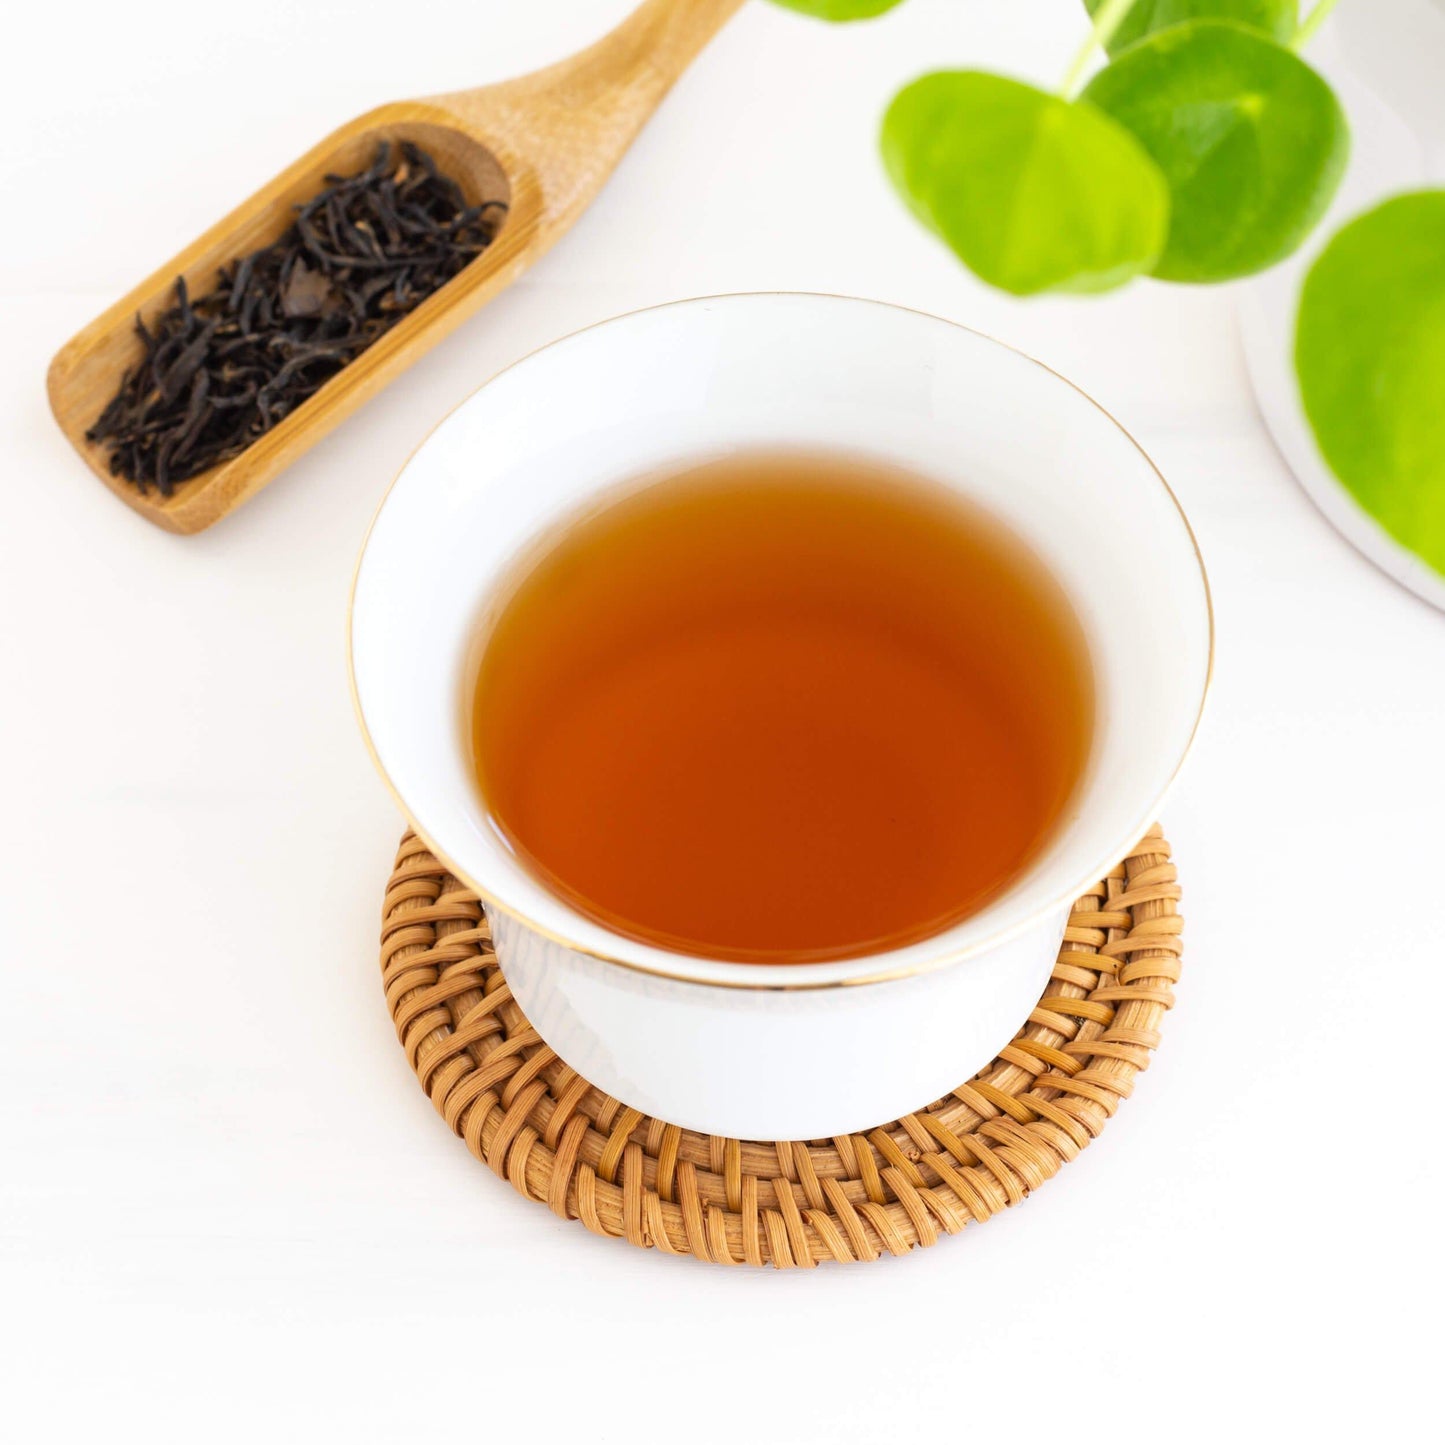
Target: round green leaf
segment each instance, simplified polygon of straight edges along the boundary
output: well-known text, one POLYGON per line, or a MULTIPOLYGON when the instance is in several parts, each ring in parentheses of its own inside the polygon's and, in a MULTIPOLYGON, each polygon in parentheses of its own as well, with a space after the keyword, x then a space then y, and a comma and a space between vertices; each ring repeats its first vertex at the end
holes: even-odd
MULTIPOLYGON (((1288 42, 1297 30, 1298 0, 1137 0, 1106 45, 1108 53, 1114 55, 1149 34, 1189 20, 1204 18, 1232 20, 1262 32, 1281 42, 1288 42)), ((1107 0, 1084 0, 1090 16, 1094 16, 1107 0)))
POLYGON ((1301 293, 1294 358, 1305 411, 1326 462, 1355 499, 1397 540, 1445 575, 1445 189, 1399 195, 1352 221, 1335 236, 1312 265, 1301 293))
POLYGON ((1292 253, 1322 216, 1343 172, 1348 152, 1348 130, 1342 110, 1329 86, 1297 56, 1257 33, 1228 21, 1196 20, 1173 26, 1134 44, 1092 79, 1083 95, 1132 131, 1167 177, 1172 201, 1169 238, 1154 275, 1179 282, 1218 282, 1264 270, 1292 253))
POLYGON ((880 144, 891 180, 915 213, 983 280, 1015 296, 1052 290, 1101 291, 1117 286, 1153 266, 1164 242, 1168 221, 1168 192, 1159 171, 1132 136, 1099 111, 1002 77, 979 72, 937 72, 914 81, 896 96, 884 117, 880 144))
POLYGON ((779 6, 834 23, 877 17, 900 4, 903 0, 773 0, 779 6))

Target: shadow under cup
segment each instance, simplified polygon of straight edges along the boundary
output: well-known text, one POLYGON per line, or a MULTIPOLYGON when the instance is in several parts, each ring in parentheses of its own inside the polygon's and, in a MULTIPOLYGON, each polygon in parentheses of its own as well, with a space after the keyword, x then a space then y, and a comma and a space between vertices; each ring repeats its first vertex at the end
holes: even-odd
POLYGON ((358 712, 379 767, 419 833, 484 899, 506 978, 530 1019, 560 1056, 625 1103, 681 1125, 739 1138, 812 1138, 868 1127, 936 1099, 988 1061, 1028 1013, 1051 969, 1068 903, 1116 862, 1152 822, 1194 736, 1209 675, 1213 638, 1206 580, 1192 533, 1162 478, 1125 432, 1076 388, 1028 358, 959 326, 883 304, 791 293, 709 298, 634 313, 556 342, 497 377, 447 418, 407 464, 378 512, 356 573, 351 620, 352 677, 358 712), (512 854, 492 827, 474 782, 466 728, 478 618, 519 554, 584 503, 635 477, 749 449, 851 452, 952 487, 1021 537, 1070 598, 1093 660, 1096 726, 1086 771, 1052 837, 1004 892, 942 933, 889 951, 821 963, 755 964, 681 954, 616 934, 564 903, 512 854))

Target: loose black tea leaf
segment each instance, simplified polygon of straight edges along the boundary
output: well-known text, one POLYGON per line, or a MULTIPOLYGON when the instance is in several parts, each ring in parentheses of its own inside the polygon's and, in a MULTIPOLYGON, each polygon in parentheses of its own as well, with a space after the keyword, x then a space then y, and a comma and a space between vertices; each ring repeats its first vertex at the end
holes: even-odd
POLYGON ((192 301, 183 278, 177 278, 174 304, 147 327, 138 317, 135 326, 145 352, 86 436, 108 444, 111 473, 170 497, 177 484, 239 454, 303 403, 348 363, 452 278, 492 242, 507 208, 500 200, 469 207, 457 183, 439 172, 432 158, 416 145, 381 143, 372 167, 351 177, 326 176, 327 188, 297 208, 297 219, 279 240, 222 268, 215 290, 192 301))

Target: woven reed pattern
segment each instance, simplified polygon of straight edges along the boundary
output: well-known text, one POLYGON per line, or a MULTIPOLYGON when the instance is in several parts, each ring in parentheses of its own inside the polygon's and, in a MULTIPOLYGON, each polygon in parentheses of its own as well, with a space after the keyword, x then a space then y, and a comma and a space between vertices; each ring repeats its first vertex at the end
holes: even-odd
POLYGON ((872 1132, 807 1143, 757 1143, 704 1135, 647 1117, 596 1090, 545 1045, 517 1006, 497 965, 481 906, 412 833, 404 836, 384 901, 381 958, 386 997, 407 1058, 439 1113, 475 1156, 524 1195, 602 1235, 718 1263, 791 1267, 903 1254, 1018 1203, 1096 1138, 1147 1063, 1178 978, 1182 939, 1178 886, 1168 844, 1155 827, 1112 874, 1076 900, 1050 982, 1024 1026, 990 1066, 945 1098, 872 1132))

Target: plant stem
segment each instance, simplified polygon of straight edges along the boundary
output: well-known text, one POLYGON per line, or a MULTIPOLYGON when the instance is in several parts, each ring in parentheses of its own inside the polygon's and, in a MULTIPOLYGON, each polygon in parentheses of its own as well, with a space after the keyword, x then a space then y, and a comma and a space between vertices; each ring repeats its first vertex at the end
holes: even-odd
POLYGON ((1315 34, 1338 2, 1338 0, 1318 0, 1306 18, 1300 23, 1290 44, 1291 49, 1297 52, 1305 46, 1315 34))
MULTIPOLYGON (((1095 46, 1106 46, 1137 0, 1106 0, 1094 17, 1090 36, 1073 59, 1057 93, 1071 99, 1095 46)), ((1321 0, 1321 5, 1327 6, 1335 0, 1321 0)))

